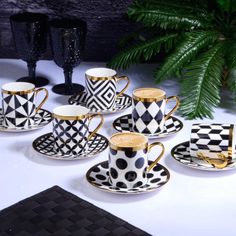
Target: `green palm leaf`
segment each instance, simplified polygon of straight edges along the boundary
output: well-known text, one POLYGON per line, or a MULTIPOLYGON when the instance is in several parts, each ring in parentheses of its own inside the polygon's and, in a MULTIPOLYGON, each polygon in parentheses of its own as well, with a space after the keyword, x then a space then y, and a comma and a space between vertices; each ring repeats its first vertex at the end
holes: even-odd
POLYGON ((220 100, 219 89, 221 82, 222 71, 224 63, 224 43, 220 42, 213 47, 211 49, 200 55, 198 59, 194 61, 186 68, 186 72, 184 74, 185 78, 182 83, 182 94, 184 99, 181 105, 180 109, 181 113, 191 119, 198 117, 202 118, 205 117, 213 118, 212 114, 213 108, 219 104, 220 100))
POLYGON ((126 68, 132 64, 134 64, 140 61, 141 60, 147 61, 148 60, 159 52, 162 45, 167 49, 171 48, 174 41, 178 36, 178 34, 176 33, 175 33, 163 36, 159 36, 148 41, 141 42, 129 48, 125 51, 122 52, 112 59, 110 63, 108 63, 108 66, 112 67, 125 69, 126 68))
POLYGON ((158 26, 165 29, 168 28, 172 29, 183 28, 189 29, 198 28, 208 28, 211 18, 204 10, 200 10, 193 7, 187 10, 180 7, 182 5, 175 4, 169 5, 158 1, 154 3, 147 1, 138 1, 128 9, 128 14, 130 18, 138 22, 143 22, 147 27, 154 26, 158 26))
POLYGON ((167 58, 165 62, 161 67, 162 68, 158 69, 154 72, 154 76, 157 80, 157 82, 159 82, 176 72, 181 70, 185 64, 187 64, 190 60, 194 58, 197 53, 203 48, 207 46, 217 40, 219 36, 218 32, 208 31, 198 31, 196 32, 186 33, 186 36, 184 41, 178 45, 174 52, 167 58))

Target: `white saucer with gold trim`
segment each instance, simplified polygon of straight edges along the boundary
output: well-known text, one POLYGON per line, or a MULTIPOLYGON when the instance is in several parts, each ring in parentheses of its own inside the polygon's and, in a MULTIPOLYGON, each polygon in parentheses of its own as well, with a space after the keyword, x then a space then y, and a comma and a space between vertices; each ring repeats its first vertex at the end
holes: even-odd
MULTIPOLYGON (((92 167, 87 171, 86 178, 89 183, 93 186, 101 190, 113 193, 122 194, 138 194, 150 192, 158 189, 164 185, 168 182, 170 178, 170 174, 169 172, 165 167, 158 163, 154 167, 147 175, 148 181, 146 185, 138 187, 131 189, 116 187, 112 186, 111 182, 110 184, 109 176, 108 161, 104 161, 104 162, 99 163, 92 167)), ((153 162, 149 161, 149 165, 153 162)))
POLYGON ((44 109, 39 109, 39 110, 34 117, 35 121, 34 125, 27 127, 28 128, 20 127, 10 128, 3 126, 3 118, 2 109, 0 109, 0 131, 5 132, 23 132, 30 131, 42 128, 47 125, 52 121, 52 113, 44 109))
MULTIPOLYGON (((132 106, 132 100, 130 96, 124 93, 124 94, 116 98, 115 105, 116 106, 109 110, 103 110, 91 109, 91 113, 96 113, 107 114, 114 113, 125 110, 126 109, 132 106)), ((68 101, 69 104, 81 105, 86 107, 86 103, 87 95, 84 91, 83 93, 79 93, 81 94, 71 96, 68 101)))
POLYGON ((230 161, 227 166, 221 169, 217 168, 203 160, 199 159, 200 158, 190 156, 189 142, 187 141, 182 143, 181 143, 172 148, 171 153, 172 157, 179 163, 183 165, 188 167, 197 169, 201 170, 212 171, 222 171, 231 170, 235 169, 236 165, 236 161, 235 159, 230 161))
POLYGON ((96 133, 88 142, 86 150, 79 155, 74 155, 72 154, 68 155, 64 155, 57 153, 54 149, 54 138, 52 133, 47 133, 35 139, 32 144, 33 147, 36 152, 44 156, 52 159, 63 160, 78 160, 93 157, 102 152, 108 147, 108 142, 107 138, 100 134, 96 133))

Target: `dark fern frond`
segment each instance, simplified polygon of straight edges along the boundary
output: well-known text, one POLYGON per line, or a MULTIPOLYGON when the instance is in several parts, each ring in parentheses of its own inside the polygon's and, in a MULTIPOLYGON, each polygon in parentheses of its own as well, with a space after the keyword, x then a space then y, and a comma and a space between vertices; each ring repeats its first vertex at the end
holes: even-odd
POLYGON ((184 98, 181 104, 180 110, 182 114, 190 119, 207 117, 212 118, 213 107, 215 107, 219 104, 220 100, 220 94, 219 94, 221 82, 222 73, 224 62, 224 43, 220 42, 210 49, 202 54, 195 60, 191 62, 189 66, 187 66, 184 75, 185 78, 182 83, 182 95, 184 98))
POLYGON ((161 46, 164 46, 166 50, 171 49, 174 42, 174 41, 178 36, 177 32, 172 34, 168 34, 163 36, 159 36, 150 40, 138 43, 139 44, 134 45, 131 47, 122 52, 112 59, 110 63, 108 63, 108 66, 116 68, 120 68, 124 69, 128 67, 132 64, 134 64, 142 60, 147 61, 151 58, 158 53, 159 53, 161 46))
POLYGON ((185 40, 178 45, 173 53, 169 56, 161 67, 161 68, 156 70, 154 73, 154 77, 156 78, 157 82, 159 82, 178 71, 182 70, 183 66, 184 66, 191 61, 200 50, 217 40, 219 36, 219 33, 214 31, 194 31, 196 32, 186 33, 186 35, 185 40))
POLYGON ((169 6, 162 3, 158 1, 155 4, 151 2, 147 1, 138 1, 128 9, 128 14, 130 18, 138 22, 142 22, 148 27, 158 26, 164 29, 174 29, 183 28, 191 30, 195 28, 210 28, 211 17, 203 10, 200 12, 196 12, 197 10, 193 7, 191 11, 190 10, 186 11, 186 10, 179 7, 169 6))

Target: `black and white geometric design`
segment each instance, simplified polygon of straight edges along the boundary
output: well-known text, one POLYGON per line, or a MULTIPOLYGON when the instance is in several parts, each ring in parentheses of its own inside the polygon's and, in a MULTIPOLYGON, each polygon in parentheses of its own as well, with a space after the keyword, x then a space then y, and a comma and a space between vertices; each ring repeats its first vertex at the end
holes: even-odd
POLYGON ((115 78, 114 79, 106 80, 100 80, 86 79, 86 91, 88 95, 87 98, 86 104, 92 111, 105 110, 109 110, 113 108, 115 104, 116 94, 116 86, 117 82, 115 78))
POLYGON ((2 107, 4 115, 4 120, 3 122, 4 126, 11 128, 19 127, 23 127, 26 128, 30 126, 34 125, 34 117, 36 112, 35 108, 35 94, 36 93, 33 92, 25 94, 18 95, 20 94, 12 94, 2 93, 2 107))
POLYGON ((171 154, 173 158, 181 164, 188 167, 202 170, 211 171, 218 171, 231 170, 235 168, 236 166, 236 160, 234 159, 232 159, 226 167, 222 169, 218 169, 214 167, 206 162, 198 158, 194 157, 193 158, 190 154, 189 142, 188 141, 179 144, 172 148, 171 154))
POLYGON ((9 132, 23 132, 30 131, 41 128, 49 124, 52 120, 52 116, 51 112, 48 111, 44 109, 39 109, 37 113, 35 114, 34 121, 33 125, 32 125, 28 127, 13 127, 15 128, 5 127, 3 124, 3 120, 4 118, 2 109, 0 109, 0 131, 9 132))
POLYGON ((109 172, 110 180, 113 186, 121 188, 125 188, 127 189, 140 187, 146 184, 147 182, 147 175, 146 171, 148 164, 148 153, 147 148, 142 149, 137 151, 133 151, 115 150, 110 147, 109 160, 109 172))
POLYGON ((208 157, 215 156, 215 153, 221 153, 227 156, 229 156, 228 149, 233 146, 234 148, 233 137, 233 128, 234 126, 230 124, 193 124, 192 127, 191 133, 190 148, 190 152, 191 156, 197 157, 197 153, 200 152, 207 153, 208 157))
MULTIPOLYGON (((99 112, 103 114, 115 113, 116 112, 124 110, 128 108, 132 105, 132 100, 130 96, 126 94, 124 94, 116 98, 114 107, 108 110, 92 110, 93 113, 99 112)), ((87 100, 88 94, 85 92, 80 94, 71 96, 68 101, 69 104, 74 105, 72 104, 78 105, 87 106, 87 100)), ((90 100, 89 98, 88 100, 90 100)))
MULTIPOLYGON (((108 165, 108 161, 106 161, 96 165, 89 169, 86 175, 87 181, 92 185, 102 190, 113 193, 122 194, 136 194, 147 193, 156 190, 164 185, 168 182, 170 178, 170 174, 168 170, 164 167, 162 165, 158 164, 147 174, 147 183, 144 185, 139 187, 127 189, 127 188, 114 187, 110 182, 109 172, 108 165)), ((148 163, 149 165, 153 162, 149 161, 148 163)))
POLYGON ((67 155, 63 155, 59 153, 56 152, 54 148, 54 138, 52 133, 48 133, 39 137, 33 141, 33 147, 36 152, 41 154, 49 158, 60 160, 78 160, 93 157, 98 154, 104 151, 108 146, 108 141, 105 137, 100 134, 96 133, 87 143, 87 147, 83 152, 78 155, 72 155, 74 154, 67 155))
POLYGON ((161 101, 153 102, 144 102, 133 99, 133 109, 132 113, 133 123, 133 127, 134 131, 145 134, 153 134, 161 132, 164 130, 164 125, 165 121, 164 119, 165 115, 165 111, 166 101, 165 99, 161 101))
POLYGON ((53 122, 54 147, 55 151, 63 155, 67 155, 70 154, 75 155, 79 155, 83 152, 84 152, 87 145, 89 132, 89 118, 87 117, 83 119, 75 120, 65 120, 59 119, 54 117, 53 122))
MULTIPOLYGON (((152 138, 164 137, 170 135, 174 134, 178 132, 183 128, 183 124, 180 120, 175 117, 171 116, 168 120, 166 120, 164 124, 164 128, 163 132, 155 134, 145 134, 147 137, 152 138)), ((113 128, 119 132, 124 132, 128 131, 131 132, 135 131, 133 129, 132 114, 128 114, 117 118, 113 123, 113 128)))

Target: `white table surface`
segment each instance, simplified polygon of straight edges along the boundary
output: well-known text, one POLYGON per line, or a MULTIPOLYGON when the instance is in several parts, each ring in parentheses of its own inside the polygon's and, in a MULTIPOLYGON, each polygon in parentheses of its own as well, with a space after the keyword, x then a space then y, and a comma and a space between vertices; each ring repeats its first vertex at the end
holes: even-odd
MULTIPOLYGON (((87 183, 85 177, 86 172, 89 168, 97 163, 108 159, 108 149, 97 157, 85 160, 69 161, 63 161, 48 159, 37 154, 32 148, 32 141, 39 136, 52 130, 51 124, 39 130, 22 133, 0 133, 0 210, 21 200, 53 186, 58 185, 68 191, 104 209, 153 235, 163 236, 184 235, 198 236, 203 235, 217 235, 236 236, 236 230, 236 176, 236 170, 216 173, 192 169, 178 164, 170 155, 171 148, 175 145, 189 139, 191 124, 198 120, 190 121, 180 118, 184 124, 183 130, 174 136, 168 138, 160 139, 165 145, 166 151, 164 156, 160 163, 169 169, 171 177, 170 181, 161 189, 151 193, 127 196, 103 192, 87 183)), ((62 70, 53 61, 39 61, 37 67, 37 73, 49 77, 51 84, 45 87, 50 90, 49 100, 43 107, 51 111, 55 107, 67 103, 68 97, 54 94, 51 90, 51 86, 64 81, 62 70)), ((131 83, 127 93, 131 94, 133 89, 146 86, 156 86, 152 76, 152 70, 156 67, 153 65, 139 65, 121 73, 129 76, 131 83)), ((4 83, 13 81, 27 74, 25 61, 17 60, 0 59, 0 86, 4 83)), ((236 106, 226 91, 222 95, 223 101, 219 108, 215 110, 214 117, 214 122, 226 123, 235 123, 236 106)), ((83 63, 74 70, 73 81, 84 84, 84 72, 89 68, 93 67, 104 66, 104 63, 92 63, 83 63)), ((120 113, 105 116, 105 125, 99 132, 107 137, 115 132, 112 127, 112 121, 120 115, 130 113, 130 108, 120 113)), ((177 95, 179 91, 178 81, 168 80, 158 86, 166 90, 168 96, 177 95)), ((205 118, 204 122, 213 122, 205 118)))

